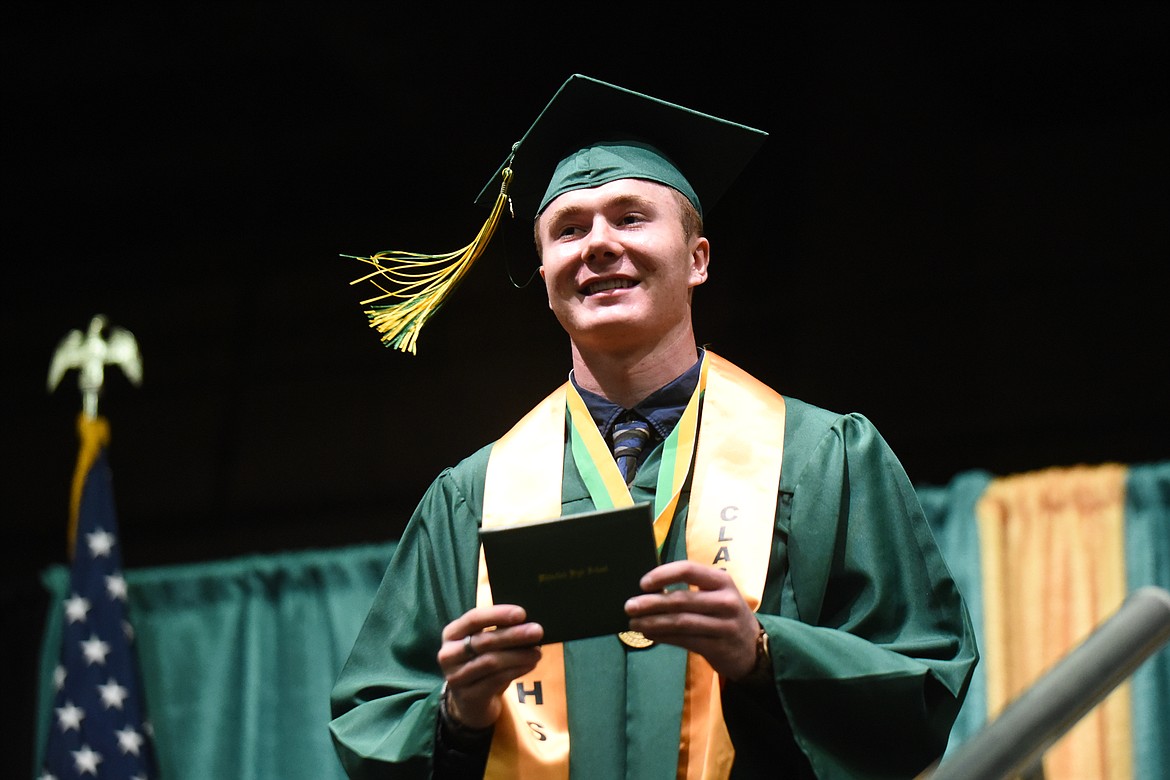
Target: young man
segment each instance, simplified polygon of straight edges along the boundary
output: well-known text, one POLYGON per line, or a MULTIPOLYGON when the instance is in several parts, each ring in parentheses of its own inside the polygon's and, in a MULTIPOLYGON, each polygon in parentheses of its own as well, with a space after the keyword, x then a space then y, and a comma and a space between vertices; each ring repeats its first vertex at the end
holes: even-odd
POLYGON ((872 425, 858 414, 839 415, 778 394, 696 342, 691 316, 692 290, 706 280, 712 245, 702 233, 702 217, 754 152, 762 133, 580 76, 569 79, 514 150, 502 171, 516 170, 515 203, 535 212, 535 235, 550 306, 570 340, 571 376, 502 438, 437 477, 408 525, 335 691, 331 729, 341 760, 352 777, 501 777, 538 778, 913 777, 942 754, 977 658, 970 622, 901 465, 872 425), (480 528, 645 501, 653 503, 661 564, 641 579, 642 594, 628 600, 629 632, 542 646, 543 629, 514 604, 493 604, 477 535, 480 528), (632 418, 641 421, 639 453, 608 446, 632 418), (627 478, 618 471, 630 459, 639 465, 627 478))

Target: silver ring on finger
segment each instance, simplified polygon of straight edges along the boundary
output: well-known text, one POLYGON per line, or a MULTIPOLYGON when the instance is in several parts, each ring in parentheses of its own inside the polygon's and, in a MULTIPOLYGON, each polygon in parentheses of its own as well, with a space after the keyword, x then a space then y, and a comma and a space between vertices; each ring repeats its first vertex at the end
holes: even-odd
POLYGON ((468 661, 472 660, 480 654, 475 649, 472 642, 473 635, 469 634, 465 638, 463 643, 464 653, 468 661))

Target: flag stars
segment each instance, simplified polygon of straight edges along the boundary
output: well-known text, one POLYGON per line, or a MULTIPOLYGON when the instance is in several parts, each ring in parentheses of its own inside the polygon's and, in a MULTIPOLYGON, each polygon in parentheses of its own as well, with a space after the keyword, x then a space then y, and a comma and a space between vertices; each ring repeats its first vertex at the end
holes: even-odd
POLYGON ((111 599, 125 601, 127 597, 127 588, 125 578, 120 574, 105 576, 107 593, 111 599))
POLYGON ((99 529, 98 531, 86 534, 87 542, 91 555, 95 558, 108 556, 112 551, 115 541, 114 535, 99 529))
POLYGON ((82 749, 77 751, 71 751, 74 758, 74 766, 79 775, 90 774, 97 778, 98 774, 98 766, 103 760, 101 754, 94 751, 87 745, 83 745, 82 749))
MULTIPOLYGON (((99 489, 86 494, 78 518, 68 586, 59 591, 50 606, 65 638, 58 648, 59 661, 51 676, 56 689, 45 727, 45 749, 40 780, 114 780, 147 780, 147 764, 152 762, 152 733, 137 705, 142 702, 137 683, 129 617, 130 585, 120 560, 121 541, 109 490, 99 489)), ((98 488, 105 488, 110 477, 105 457, 97 457, 89 474, 76 473, 77 479, 95 479, 98 488)))
POLYGON ((91 635, 91 639, 80 642, 83 654, 87 665, 97 664, 104 665, 106 661, 106 656, 112 651, 109 643, 103 641, 95 636, 91 635))
POLYGON ((80 622, 84 622, 91 607, 90 601, 78 594, 74 593, 71 597, 64 602, 65 615, 69 624, 80 622))
POLYGON ((115 708, 121 710, 124 702, 129 695, 128 689, 118 684, 112 677, 107 684, 97 686, 102 702, 106 709, 115 708))
POLYGON ((67 701, 64 707, 56 708, 58 725, 63 733, 67 732, 72 729, 74 729, 80 732, 81 723, 85 716, 84 710, 74 705, 71 701, 67 701))
POLYGON ((140 749, 145 741, 143 735, 130 727, 125 727, 127 728, 115 731, 119 747, 123 754, 138 756, 140 755, 140 749))

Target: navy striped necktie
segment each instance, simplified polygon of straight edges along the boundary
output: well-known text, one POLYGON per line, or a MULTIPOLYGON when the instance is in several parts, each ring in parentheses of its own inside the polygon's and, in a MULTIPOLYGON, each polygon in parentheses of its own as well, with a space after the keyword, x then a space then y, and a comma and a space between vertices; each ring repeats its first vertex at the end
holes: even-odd
POLYGON ((616 423, 612 432, 613 453, 619 469, 627 485, 631 484, 638 465, 639 454, 650 436, 650 428, 647 421, 637 416, 631 416, 616 423))

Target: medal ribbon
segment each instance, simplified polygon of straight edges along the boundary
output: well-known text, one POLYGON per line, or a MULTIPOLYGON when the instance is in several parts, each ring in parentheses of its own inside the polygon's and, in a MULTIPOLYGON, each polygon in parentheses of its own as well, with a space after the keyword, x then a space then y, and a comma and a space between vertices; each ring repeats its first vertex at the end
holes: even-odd
MULTIPOLYGON (((569 384, 567 391, 567 404, 570 423, 570 439, 575 463, 597 509, 608 509, 630 506, 634 503, 630 492, 616 465, 616 461, 593 421, 587 407, 574 386, 569 384)), ((654 512, 654 531, 657 548, 660 554, 671 524, 682 488, 689 473, 697 433, 700 401, 706 386, 708 361, 704 358, 698 383, 680 419, 663 444, 662 461, 658 473, 654 512)))

